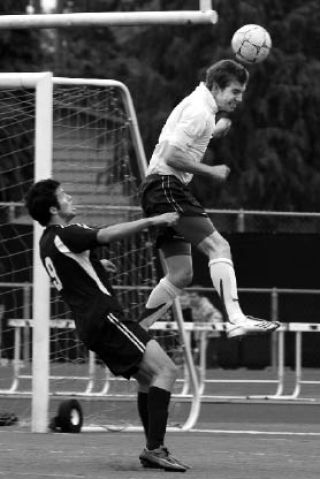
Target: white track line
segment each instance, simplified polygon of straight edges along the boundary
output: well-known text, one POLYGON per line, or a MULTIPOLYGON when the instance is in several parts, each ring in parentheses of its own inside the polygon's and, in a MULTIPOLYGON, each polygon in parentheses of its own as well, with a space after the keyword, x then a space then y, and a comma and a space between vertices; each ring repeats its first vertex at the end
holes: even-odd
POLYGON ((213 429, 193 429, 189 432, 209 433, 216 434, 237 434, 260 435, 269 435, 292 436, 320 436, 320 432, 303 432, 281 431, 270 431, 248 430, 235 430, 213 429))
MULTIPOLYGON (((284 431, 275 431, 253 430, 239 430, 217 429, 206 429, 194 428, 190 430, 184 430, 180 428, 176 427, 168 427, 166 431, 171 432, 198 433, 214 434, 247 435, 290 436, 309 436, 320 437, 320 432, 306 432, 284 431)), ((119 432, 141 432, 143 427, 137 426, 123 426, 107 425, 105 426, 87 426, 82 429, 83 432, 110 432, 114 433, 119 432)))

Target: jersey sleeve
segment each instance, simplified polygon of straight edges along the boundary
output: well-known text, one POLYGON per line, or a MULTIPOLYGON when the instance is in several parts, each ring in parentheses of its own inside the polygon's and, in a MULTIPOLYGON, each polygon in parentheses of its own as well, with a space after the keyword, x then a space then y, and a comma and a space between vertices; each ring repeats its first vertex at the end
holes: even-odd
POLYGON ((96 228, 91 228, 84 225, 74 224, 61 229, 63 230, 59 234, 59 235, 64 244, 74 253, 79 253, 99 246, 97 239, 97 234, 99 230, 96 228))
POLYGON ((204 114, 200 110, 191 112, 190 109, 186 109, 183 113, 181 118, 177 124, 174 130, 170 136, 169 143, 177 147, 182 150, 187 150, 189 145, 195 140, 202 136, 206 129, 206 119, 204 114))

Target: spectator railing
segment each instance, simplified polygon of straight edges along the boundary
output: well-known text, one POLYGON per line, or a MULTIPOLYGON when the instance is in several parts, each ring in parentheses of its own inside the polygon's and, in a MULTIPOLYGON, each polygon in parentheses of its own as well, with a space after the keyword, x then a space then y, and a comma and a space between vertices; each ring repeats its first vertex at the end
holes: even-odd
MULTIPOLYGON (((278 336, 277 366, 274 372, 274 377, 265 379, 261 373, 256 379, 240 378, 235 379, 207 378, 206 358, 207 338, 213 329, 212 325, 205 323, 185 323, 185 330, 189 341, 192 332, 198 332, 200 336, 200 354, 198 370, 199 393, 203 401, 221 398, 238 399, 242 398, 251 399, 265 399, 292 400, 301 399, 301 389, 303 385, 320 385, 320 380, 303 380, 302 365, 303 350, 302 345, 302 333, 320 333, 320 323, 282 323, 279 329, 272 334, 278 336), (207 386, 212 383, 267 384, 275 386, 275 391, 264 395, 248 395, 236 396, 231 394, 222 396, 206 393, 207 386), (291 394, 284 394, 284 389, 286 372, 285 363, 285 335, 288 331, 295 334, 294 386, 291 394)), ((28 394, 27 390, 22 391, 19 387, 20 380, 25 379, 31 380, 31 375, 21 373, 23 365, 20 355, 21 347, 21 332, 24 327, 33 327, 32 320, 26 319, 9 319, 8 324, 15 329, 14 342, 13 375, 11 385, 6 389, 0 391, 1 394, 28 394)), ((85 396, 99 396, 112 394, 110 384, 114 381, 120 381, 106 372, 105 381, 100 391, 94 393, 95 371, 95 359, 93 353, 89 353, 87 374, 72 379, 83 380, 86 384, 84 391, 77 392, 73 391, 72 395, 85 396)), ((189 379, 187 370, 185 367, 183 378, 179 380, 182 384, 182 391, 174 395, 178 397, 191 397, 189 379)), ((151 327, 157 331, 178 331, 178 325, 174 322, 163 322, 159 321, 151 327)), ((74 320, 52 320, 51 327, 57 328, 74 329, 74 320)), ((224 322, 214 326, 214 330, 224 334, 226 329, 224 322)), ((70 391, 56 391, 56 395, 69 395, 70 391)), ((69 376, 52 376, 51 379, 65 379, 69 376)), ((311 402, 315 398, 308 398, 311 402)))

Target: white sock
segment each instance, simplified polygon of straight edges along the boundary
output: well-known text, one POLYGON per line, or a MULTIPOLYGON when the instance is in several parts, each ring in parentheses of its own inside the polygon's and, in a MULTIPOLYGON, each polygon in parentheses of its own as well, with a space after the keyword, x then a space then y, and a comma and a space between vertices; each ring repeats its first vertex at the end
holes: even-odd
POLYGON ((235 318, 244 315, 240 307, 238 298, 237 283, 233 263, 229 258, 218 258, 209 261, 209 266, 211 278, 214 286, 219 295, 223 301, 230 321, 231 321, 235 318), (224 297, 221 297, 222 293, 224 297))
POLYGON ((174 299, 182 293, 182 289, 178 288, 169 281, 167 277, 163 277, 159 282, 153 290, 150 295, 147 301, 146 306, 146 310, 153 310, 156 308, 160 308, 154 312, 149 311, 152 315, 152 320, 148 322, 148 317, 141 321, 141 324, 149 327, 156 321, 162 317, 165 312, 169 309, 172 304, 174 299))

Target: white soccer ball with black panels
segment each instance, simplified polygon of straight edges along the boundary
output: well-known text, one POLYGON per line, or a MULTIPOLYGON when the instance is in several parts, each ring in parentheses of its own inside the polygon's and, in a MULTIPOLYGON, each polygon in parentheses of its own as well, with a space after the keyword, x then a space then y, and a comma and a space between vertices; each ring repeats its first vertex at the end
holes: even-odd
POLYGON ((264 27, 254 24, 248 24, 238 29, 234 34, 231 41, 231 45, 237 59, 243 62, 250 64, 260 63, 266 59, 272 46, 272 41, 270 35, 264 27))

